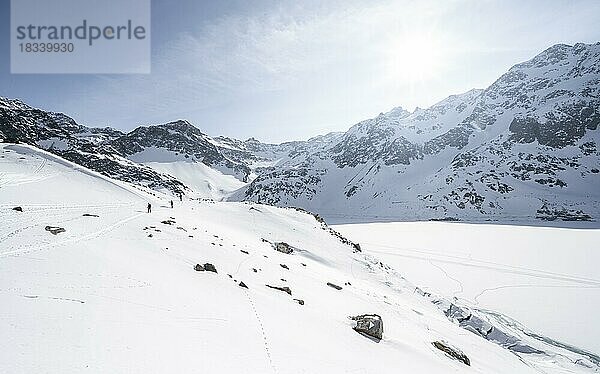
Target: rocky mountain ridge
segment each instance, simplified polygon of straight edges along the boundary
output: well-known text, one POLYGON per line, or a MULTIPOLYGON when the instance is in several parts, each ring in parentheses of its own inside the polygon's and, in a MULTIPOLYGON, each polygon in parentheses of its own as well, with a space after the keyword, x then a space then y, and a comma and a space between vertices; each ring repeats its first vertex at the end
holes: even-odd
POLYGON ((234 200, 249 200, 283 206, 299 206, 342 221, 436 219, 482 221, 597 220, 600 216, 600 179, 598 175, 599 155, 597 147, 599 137, 597 129, 600 122, 600 44, 554 45, 531 60, 514 66, 485 90, 472 90, 461 95, 454 95, 429 108, 409 113, 398 108, 355 125, 337 141, 294 162, 289 162, 273 172, 261 175, 244 190, 233 196, 234 200))

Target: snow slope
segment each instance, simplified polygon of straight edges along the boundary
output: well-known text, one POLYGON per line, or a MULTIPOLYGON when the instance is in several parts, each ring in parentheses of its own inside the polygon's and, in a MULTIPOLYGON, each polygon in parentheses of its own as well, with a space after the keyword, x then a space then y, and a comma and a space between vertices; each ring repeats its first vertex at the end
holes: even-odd
POLYGON ((600 308, 600 281, 597 265, 600 261, 600 229, 572 229, 432 222, 410 223, 383 223, 340 225, 334 228, 352 239, 360 242, 363 250, 384 260, 412 281, 433 292, 456 297, 466 303, 482 308, 500 311, 519 320, 537 331, 571 344, 600 353, 600 328, 597 312, 600 308))
POLYGON ((83 371, 98 373, 301 373, 398 373, 471 373, 598 372, 599 368, 594 356, 574 352, 518 334, 522 342, 546 353, 528 354, 515 352, 465 330, 446 316, 440 306, 448 302, 421 296, 411 284, 375 258, 357 252, 308 213, 249 203, 229 203, 189 200, 168 209, 168 196, 144 191, 121 182, 117 182, 29 146, 0 144, 0 337, 0 373, 78 373, 83 371), (384 339, 377 343, 353 331, 348 315, 379 313, 384 321, 384 339), (433 348, 431 341, 443 339, 463 350, 471 360, 470 368, 433 348), (268 241, 285 241, 296 248, 293 254, 277 253, 268 241), (214 263, 219 273, 193 271, 195 263, 214 263), (290 286, 292 297, 264 285, 290 286), (43 228, 48 225, 67 229, 55 236, 43 228), (151 215, 144 211, 148 200, 154 205, 151 215), (338 291, 326 285, 328 281, 344 287, 338 291), (11 209, 16 206, 22 207, 22 213, 11 209), (250 288, 239 287, 241 280, 250 288), (304 300, 303 306, 293 298, 304 300))
POLYGON ((161 173, 170 175, 176 178, 185 184, 190 189, 187 195, 193 198, 208 198, 216 200, 221 200, 236 190, 244 186, 245 184, 233 176, 224 174, 217 170, 202 163, 183 161, 174 161, 172 162, 144 162, 143 164, 161 173))

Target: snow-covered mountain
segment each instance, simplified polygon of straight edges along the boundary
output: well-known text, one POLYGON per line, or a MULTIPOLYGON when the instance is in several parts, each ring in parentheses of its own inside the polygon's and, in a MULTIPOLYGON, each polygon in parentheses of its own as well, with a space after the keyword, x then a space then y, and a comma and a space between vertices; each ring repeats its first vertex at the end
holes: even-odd
POLYGON ((98 129, 82 126, 66 115, 35 109, 17 100, 0 99, 0 139, 35 145, 111 177, 152 189, 205 198, 260 202, 280 206, 301 207, 336 221, 421 220, 448 220, 517 222, 570 221, 600 221, 600 158, 598 125, 600 120, 600 44, 554 45, 531 60, 514 66, 488 88, 451 96, 428 108, 409 112, 399 107, 354 125, 346 133, 332 133, 307 140, 277 144, 266 144, 252 138, 244 141, 225 137, 212 138, 187 121, 181 120, 159 125, 141 126, 126 134, 109 128, 98 129))
POLYGON ((411 113, 399 108, 357 124, 341 136, 334 137, 324 145, 295 154, 270 172, 259 175, 253 182, 233 196, 232 200, 247 200, 283 206, 299 206, 328 217, 344 221, 371 220, 451 219, 479 221, 592 220, 600 220, 600 153, 598 149, 600 114, 600 43, 595 44, 555 45, 528 61, 514 66, 488 88, 451 96, 427 109, 418 109, 411 113))
POLYGON ((49 112, 34 108, 18 100, 0 98, 0 142, 21 142, 39 147, 110 177, 160 191, 169 191, 175 195, 184 194, 200 197, 220 199, 239 188, 256 176, 256 171, 273 165, 280 156, 290 151, 292 143, 279 145, 263 144, 251 138, 245 142, 221 137, 213 139, 188 122, 181 120, 159 125, 141 126, 126 134, 110 128, 91 128, 78 124, 65 114, 49 112))
POLYGON ((447 299, 416 287, 378 259, 360 251, 360 247, 331 229, 319 218, 296 209, 246 203, 185 200, 169 208, 170 195, 140 190, 132 184, 112 179, 31 145, 0 143, 0 311, 3 321, 0 325, 0 372, 16 374, 38 372, 146 373, 150 372, 291 373, 396 373, 400 370, 415 373, 555 373, 600 371, 600 358, 592 353, 555 341, 532 331, 502 314, 486 311, 462 301, 447 299), (152 202, 152 213, 146 213, 146 203, 152 202))

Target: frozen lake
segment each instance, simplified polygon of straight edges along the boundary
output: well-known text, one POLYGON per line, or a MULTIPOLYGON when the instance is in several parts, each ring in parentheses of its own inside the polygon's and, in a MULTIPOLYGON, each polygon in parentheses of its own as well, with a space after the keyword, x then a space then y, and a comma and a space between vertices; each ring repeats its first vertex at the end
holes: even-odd
POLYGON ((534 331, 558 340, 600 354, 600 273, 598 269, 600 262, 600 229, 572 229, 537 227, 432 222, 403 222, 398 223, 380 223, 336 225, 335 229, 351 239, 360 243, 363 251, 376 256, 393 267, 415 285, 446 296, 459 298, 479 307, 499 311, 522 322, 534 331))

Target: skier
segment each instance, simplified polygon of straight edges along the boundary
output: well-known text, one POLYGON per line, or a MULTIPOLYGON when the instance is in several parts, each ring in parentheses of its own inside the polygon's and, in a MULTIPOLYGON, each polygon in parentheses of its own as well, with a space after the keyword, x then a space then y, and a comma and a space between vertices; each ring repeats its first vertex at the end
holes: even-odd
POLYGON ((170 205, 173 210, 173 200, 170 200, 170 205))
POLYGON ((148 203, 147 208, 147 212, 150 213, 151 213, 151 205, 152 204, 148 203))

